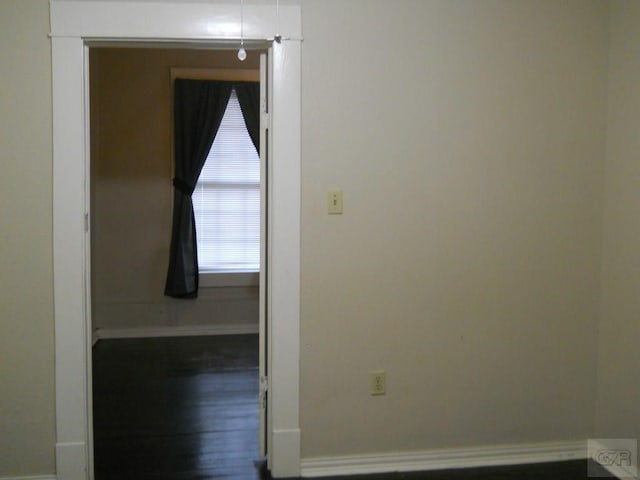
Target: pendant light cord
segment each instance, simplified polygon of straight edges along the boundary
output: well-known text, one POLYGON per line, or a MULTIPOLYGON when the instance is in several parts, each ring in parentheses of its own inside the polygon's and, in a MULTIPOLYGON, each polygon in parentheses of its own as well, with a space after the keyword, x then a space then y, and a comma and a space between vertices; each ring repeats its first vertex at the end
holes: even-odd
POLYGON ((244 38, 244 0, 241 0, 241 20, 240 24, 241 30, 240 34, 241 40, 241 46, 243 46, 244 38))
POLYGON ((282 37, 280 33, 280 29, 279 8, 279 0, 276 0, 276 34, 274 35, 274 39, 277 43, 281 43, 282 37))

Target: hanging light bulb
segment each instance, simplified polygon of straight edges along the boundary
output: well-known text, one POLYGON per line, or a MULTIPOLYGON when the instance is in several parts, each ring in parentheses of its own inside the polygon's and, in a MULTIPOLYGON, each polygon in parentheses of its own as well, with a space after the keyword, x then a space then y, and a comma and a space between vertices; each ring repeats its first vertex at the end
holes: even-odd
POLYGON ((244 0, 241 0, 241 13, 240 26, 241 30, 240 39, 241 41, 240 48, 237 55, 239 60, 242 61, 246 60, 247 54, 245 48, 244 50, 243 27, 243 6, 244 0))

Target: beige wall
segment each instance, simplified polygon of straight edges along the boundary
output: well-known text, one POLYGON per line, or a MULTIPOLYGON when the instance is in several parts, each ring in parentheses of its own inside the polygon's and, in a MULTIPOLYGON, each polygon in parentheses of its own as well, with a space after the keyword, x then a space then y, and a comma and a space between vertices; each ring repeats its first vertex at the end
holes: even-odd
POLYGON ((586 438, 591 432, 594 415, 596 349, 607 58, 607 7, 602 1, 396 1, 307 1, 303 2, 302 125, 302 173, 301 420, 303 457, 586 438), (378 368, 387 371, 387 396, 370 397, 367 372, 378 368), (326 215, 326 191, 335 187, 344 189, 344 216, 326 215))
POLYGON ((609 73, 609 98, 604 221, 602 283, 602 316, 599 334, 598 400, 596 434, 602 438, 640 438, 640 295, 640 191, 639 187, 640 173, 640 90, 640 3, 635 1, 616 1, 612 3, 611 25, 611 49, 609 73))
POLYGON ((96 48, 91 50, 92 108, 92 243, 93 327, 99 329, 113 329, 179 327, 197 327, 217 325, 258 324, 258 287, 234 288, 201 288, 198 300, 174 300, 163 295, 168 262, 171 226, 172 172, 171 67, 258 69, 258 55, 252 52, 245 62, 238 61, 235 51, 213 52, 198 50, 96 48))
MULTIPOLYGON (((638 98, 639 13, 635 1, 424 1, 303 1, 304 36, 302 69, 303 187, 301 415, 304 457, 499 443, 578 439, 596 435, 638 437, 638 300, 636 203, 638 98), (373 399, 368 395, 368 371, 385 368, 389 394, 373 399), (326 190, 343 188, 345 215, 326 216, 326 190), (609 71, 609 107, 606 113, 606 73, 609 71), (610 66, 609 59, 607 29, 611 28, 610 66), (598 281, 602 257, 602 289, 598 281), (613 4, 610 25, 607 5, 613 4), (606 183, 603 173, 606 145, 606 183)), ((6 0, 0 3, 0 157, 4 165, 0 191, 0 456, 0 476, 54 473, 53 327, 51 261, 51 155, 50 66, 46 0, 6 0), (32 184, 26 195, 18 187, 27 177, 32 184)), ((164 274, 160 261, 135 267, 164 274)), ((143 185, 154 193, 163 172, 143 185)))
POLYGON ((0 160, 2 167, 0 182, 0 477, 42 474, 54 472, 54 410, 52 248, 52 197, 51 76, 50 44, 48 37, 49 8, 47 1, 3 0, 0 4, 0 160))

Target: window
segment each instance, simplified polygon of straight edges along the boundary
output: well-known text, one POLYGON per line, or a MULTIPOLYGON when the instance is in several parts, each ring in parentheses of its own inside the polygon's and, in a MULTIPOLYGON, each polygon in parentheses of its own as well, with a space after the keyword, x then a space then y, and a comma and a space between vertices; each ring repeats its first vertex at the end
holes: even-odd
POLYGON ((192 196, 196 226, 199 270, 203 273, 259 272, 260 260, 260 159, 247 131, 235 90, 233 90, 220 126, 192 196))

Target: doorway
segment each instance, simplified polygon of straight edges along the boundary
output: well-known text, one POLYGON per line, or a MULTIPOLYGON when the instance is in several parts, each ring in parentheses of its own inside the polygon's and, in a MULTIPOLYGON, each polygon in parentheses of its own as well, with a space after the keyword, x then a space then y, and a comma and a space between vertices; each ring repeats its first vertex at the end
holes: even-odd
MULTIPOLYGON (((91 345, 87 223, 90 200, 87 195, 88 159, 88 103, 86 77, 88 46, 92 41, 106 40, 128 42, 170 42, 213 47, 238 41, 240 28, 237 6, 171 1, 164 3, 54 0, 50 4, 52 59, 53 126, 53 229, 56 399, 56 459, 58 480, 91 478, 91 440, 90 349, 91 345)), ((273 103, 270 180, 272 196, 269 219, 272 224, 269 248, 270 282, 267 294, 270 331, 268 386, 274 400, 269 405, 268 443, 271 472, 275 477, 298 476, 300 468, 299 383, 300 211, 300 63, 301 19, 299 6, 281 6, 278 26, 273 10, 265 5, 245 6, 245 32, 250 32, 253 39, 273 41, 276 25, 283 41, 273 43, 272 69, 273 103)))
MULTIPOLYGON (((172 103, 174 78, 260 82, 260 50, 251 50, 243 63, 232 50, 102 46, 98 43, 89 47, 89 75, 91 159, 90 163, 91 315, 93 382, 94 469, 97 480, 125 474, 141 478, 154 472, 177 479, 194 472, 203 475, 231 473, 250 479, 257 473, 254 463, 261 456, 258 439, 264 438, 264 415, 259 415, 259 351, 264 353, 265 330, 258 326, 260 303, 258 273, 202 274, 197 299, 173 299, 163 295, 168 261, 172 214, 173 138, 172 103)), ((240 220, 261 216, 251 201, 240 220)))

